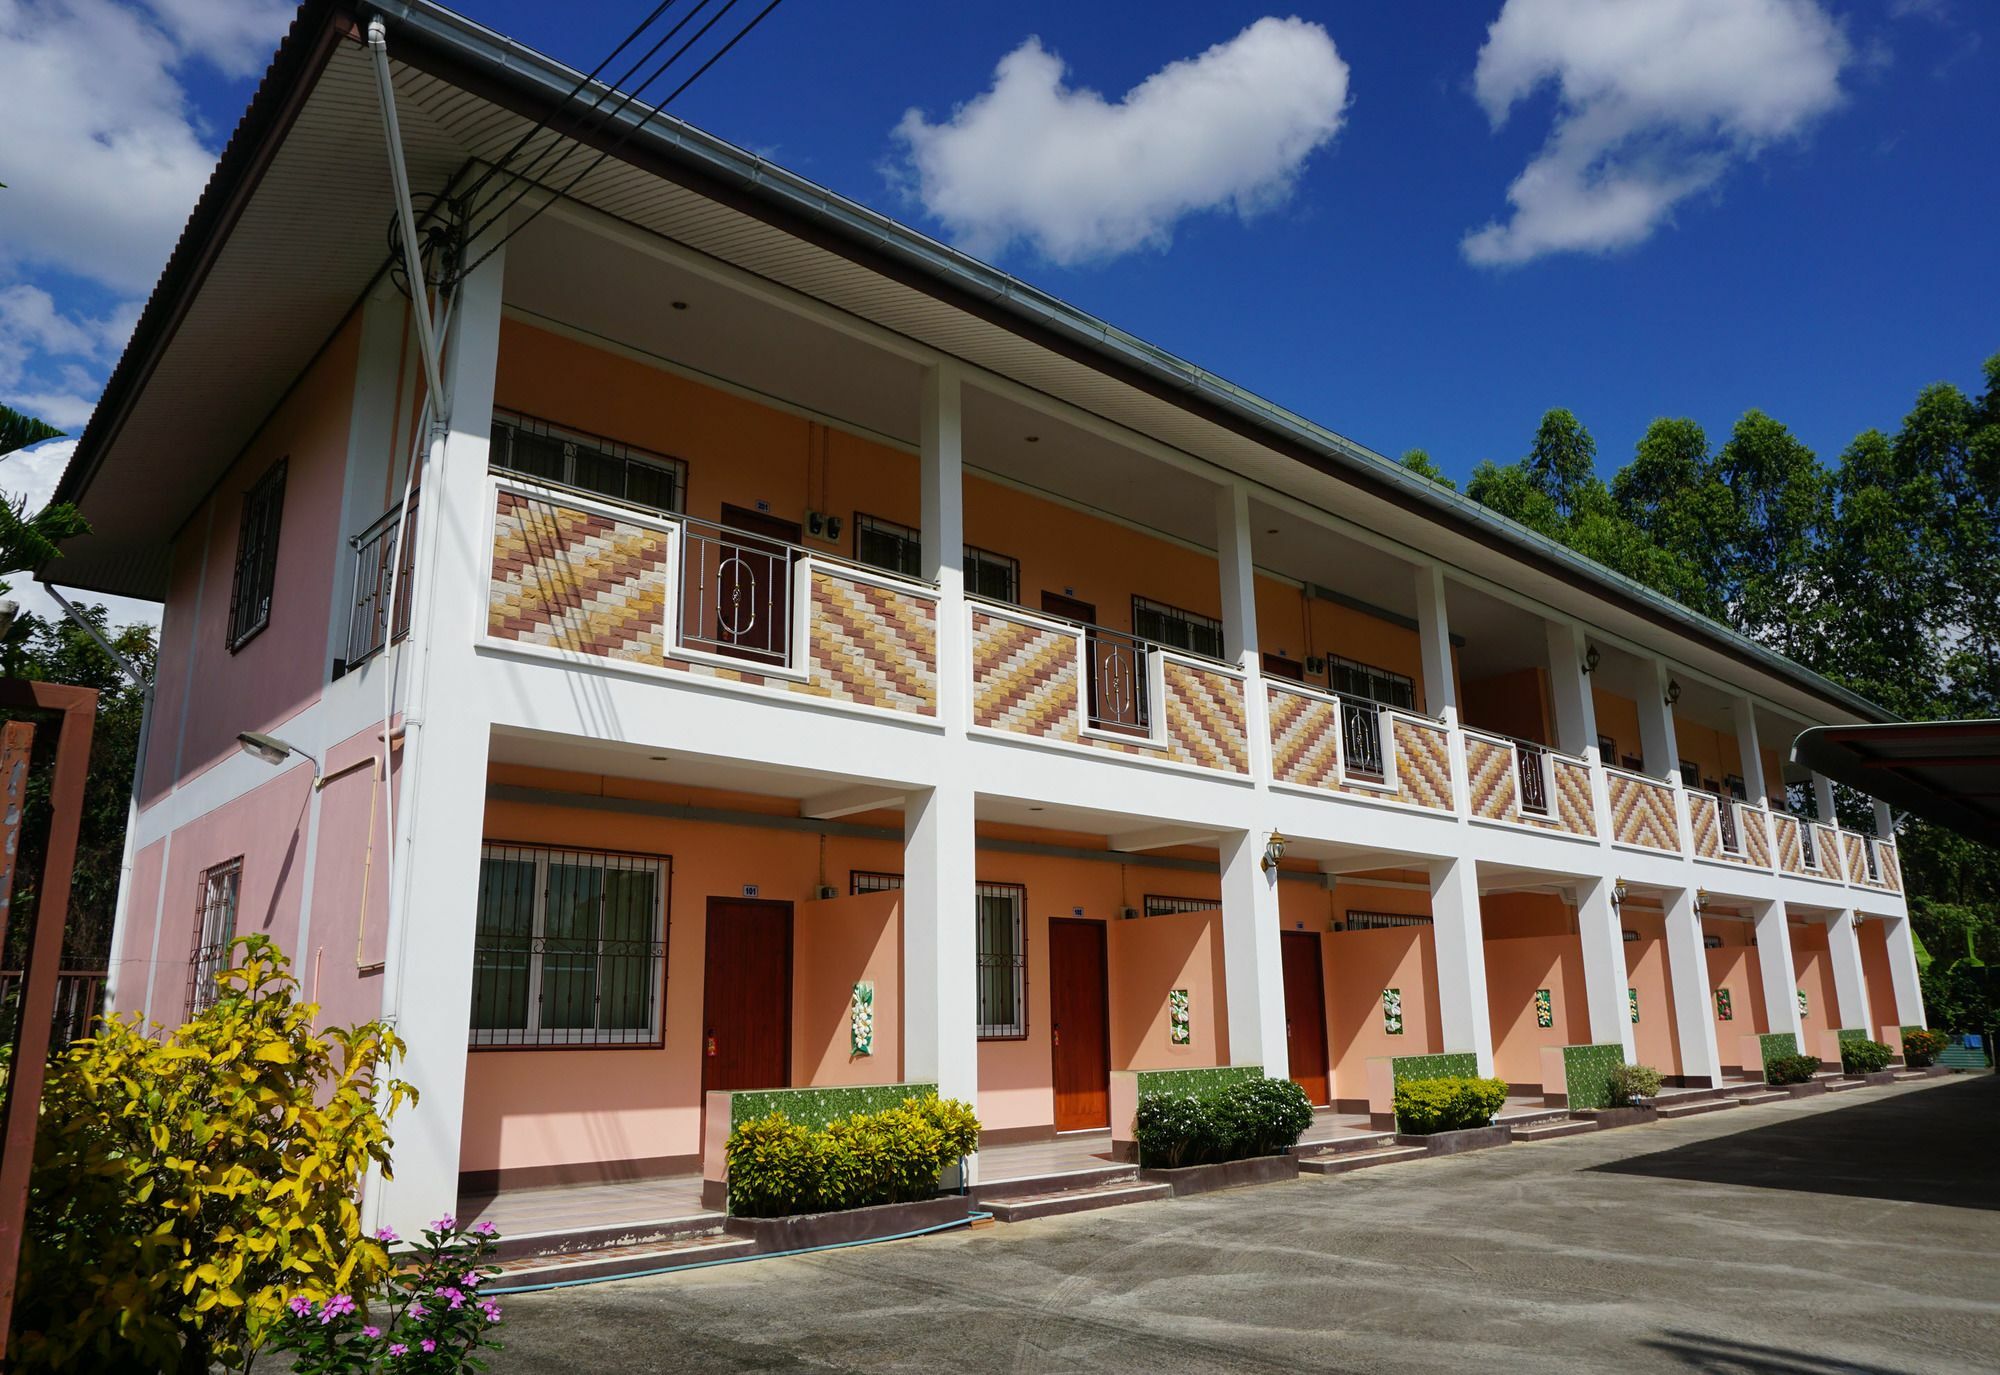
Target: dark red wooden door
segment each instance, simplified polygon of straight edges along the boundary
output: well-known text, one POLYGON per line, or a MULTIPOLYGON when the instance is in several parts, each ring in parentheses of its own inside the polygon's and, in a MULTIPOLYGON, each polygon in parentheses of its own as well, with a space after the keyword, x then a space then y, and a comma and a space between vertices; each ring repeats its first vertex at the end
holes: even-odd
POLYGON ((695 612, 709 627, 707 648, 733 656, 786 664, 793 649, 791 616, 792 578, 801 526, 757 511, 725 504, 720 515, 726 532, 709 535, 706 548, 690 541, 690 556, 699 563, 687 579, 687 593, 698 600, 695 612))
POLYGON ((1103 1128, 1110 1125, 1109 1082, 1109 1034, 1106 935, 1102 922, 1058 918, 1050 923, 1050 1004, 1055 1124, 1057 1131, 1103 1128))
POLYGON ((1290 1077, 1303 1089, 1312 1105, 1326 1105, 1330 1100, 1330 1071, 1320 935, 1309 932, 1282 932, 1282 956, 1290 1077))
POLYGON ((710 898, 707 910, 703 1040, 703 1091, 788 1088, 790 1073, 792 908, 790 903, 710 898))

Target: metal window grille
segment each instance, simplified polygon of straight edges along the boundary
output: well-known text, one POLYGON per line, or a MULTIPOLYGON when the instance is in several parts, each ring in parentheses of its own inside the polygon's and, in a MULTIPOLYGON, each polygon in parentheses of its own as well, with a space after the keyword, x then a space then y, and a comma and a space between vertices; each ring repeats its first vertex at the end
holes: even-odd
POLYGON ((1419 927, 1428 927, 1434 923, 1430 916, 1364 911, 1350 910, 1346 914, 1346 929, 1350 931, 1419 927))
POLYGON ((903 875, 894 873, 855 870, 850 872, 850 895, 873 892, 902 890, 903 885, 903 875))
POLYGON ((1149 689, 1149 648, 1142 640, 1114 631, 1092 628, 1085 635, 1085 653, 1089 670, 1088 695, 1089 725, 1098 729, 1138 735, 1150 734, 1149 689))
POLYGON ((483 847, 476 925, 470 1043, 474 1046, 660 1045, 664 995, 666 922, 672 859, 497 844, 483 847))
POLYGON ((1878 854, 1878 840, 1864 838, 1863 843, 1867 879, 1872 882, 1878 882, 1880 878, 1878 854))
POLYGON ((198 882, 193 944, 189 962, 186 1005, 190 1020, 213 1005, 219 993, 218 975, 229 966, 230 944, 234 936, 241 881, 242 861, 240 857, 204 871, 198 882))
POLYGON ((1019 599, 1019 559, 967 545, 965 549, 964 580, 966 593, 1015 604, 1019 599))
POLYGON ((244 495, 234 573, 228 629, 228 647, 233 654, 269 624, 288 460, 281 458, 244 495))
POLYGON ((1617 758, 1614 737, 1599 734, 1596 739, 1600 760, 1607 764, 1611 763, 1617 758))
MULTIPOLYGON (((854 557, 858 562, 916 579, 924 576, 920 530, 859 512, 854 516, 854 557)), ((963 584, 968 594, 1011 603, 1019 601, 1019 560, 967 544, 963 548, 963 584)))
POLYGON ((1414 680, 1407 676, 1375 666, 1334 655, 1328 657, 1329 682, 1335 692, 1346 698, 1357 698, 1411 710, 1415 709, 1414 680))
POLYGON ((1735 801, 1727 793, 1718 793, 1716 797, 1721 845, 1726 852, 1740 853, 1741 847, 1735 801))
POLYGON ((1019 885, 980 883, 976 885, 978 1037, 992 1039, 1018 1039, 1027 1036, 1026 960, 1025 947, 1025 889, 1019 885))
POLYGON ((677 513, 684 509, 687 465, 680 460, 512 412, 496 411, 491 430, 490 467, 660 512, 677 513))
POLYGON ((391 565, 397 561, 398 531, 403 522, 402 507, 394 508, 349 542, 355 553, 353 597, 345 664, 350 667, 378 652, 393 639, 403 639, 409 629, 417 539, 417 507, 415 499, 410 503, 407 534, 402 537, 400 566, 394 574, 396 604, 392 629, 389 614, 391 565))
POLYGON ((1683 759, 1679 761, 1678 768, 1682 783, 1689 788, 1700 788, 1700 772, 1699 765, 1691 761, 1683 759))
POLYGON ((1342 758, 1345 775, 1379 781, 1386 779, 1386 772, 1382 740, 1381 705, 1375 701, 1342 696, 1339 701, 1342 733, 1342 758))
POLYGON ((1193 898, 1150 894, 1144 896, 1142 910, 1146 917, 1173 915, 1219 909, 1221 905, 1220 899, 1193 898))
POLYGON ((1815 846, 1815 832, 1812 822, 1808 819, 1801 817, 1797 822, 1800 837, 1803 863, 1807 867, 1815 869, 1819 867, 1815 846))
POLYGON ((1219 660, 1224 657, 1223 625, 1219 620, 1135 595, 1132 599, 1132 626, 1135 635, 1172 648, 1219 660))
POLYGON ((1521 792, 1521 807, 1524 812, 1547 816, 1550 812, 1544 749, 1536 743, 1516 740, 1515 744, 1517 771, 1521 792))
MULTIPOLYGON (((91 1034, 96 1020, 103 1012, 105 974, 101 971, 62 970, 58 973, 52 1016, 50 1052, 60 1051, 74 1041, 91 1034)), ((0 1044, 14 1044, 21 1001, 25 993, 24 974, 18 970, 0 971, 0 1044)))

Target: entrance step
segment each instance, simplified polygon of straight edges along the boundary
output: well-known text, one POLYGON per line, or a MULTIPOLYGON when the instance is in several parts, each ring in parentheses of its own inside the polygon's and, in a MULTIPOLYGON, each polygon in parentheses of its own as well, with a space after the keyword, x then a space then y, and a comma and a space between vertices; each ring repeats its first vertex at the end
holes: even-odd
POLYGON ((501 1289, 576 1280, 617 1278, 677 1267, 740 1258, 758 1253, 756 1244, 749 1239, 712 1233, 678 1238, 662 1244, 620 1245, 567 1254, 528 1256, 498 1263, 499 1274, 490 1282, 490 1288, 501 1289))
POLYGON ((1041 1197, 1060 1192, 1094 1190, 1117 1184, 1138 1182, 1137 1164, 1123 1163, 978 1183, 972 1191, 975 1207, 983 1211, 992 1203, 1041 1197))
POLYGON ((1929 1072, 1924 1069, 1895 1071, 1894 1077, 1899 1082, 1919 1080, 1930 1077, 1929 1072))
POLYGON ((1382 1131, 1355 1134, 1316 1142, 1302 1142, 1292 1150, 1303 1161, 1323 1156, 1380 1150, 1394 1143, 1394 1131, 1382 1131))
POLYGON ((1682 1118, 1730 1109, 1739 1105, 1740 1099, 1726 1098, 1702 1100, 1688 1103, 1662 1104, 1657 1109, 1658 1118, 1665 1120, 1682 1118))
POLYGON ((1427 1157, 1430 1153, 1426 1147, 1420 1146, 1390 1146, 1366 1150, 1338 1150, 1304 1158, 1300 1162, 1300 1169, 1303 1174, 1336 1175, 1387 1164, 1427 1157))
POLYGON ((1128 1182, 1116 1182, 1093 1188, 1067 1188, 1044 1193, 979 1200, 977 1207, 1003 1222, 1021 1222, 1045 1217, 1058 1216, 1172 1197, 1173 1189, 1166 1183, 1146 1183, 1133 1179, 1128 1182))
POLYGON ((1599 1128, 1596 1122, 1585 1119, 1570 1118, 1561 1120, 1510 1126, 1510 1140, 1517 1143, 1551 1140, 1595 1131, 1599 1128))
POLYGON ((1733 1102, 1747 1106, 1786 1100, 1791 1096, 1787 1093, 1773 1090, 1759 1090, 1735 1095, 1733 1102))
POLYGON ((708 1211, 665 1219, 596 1224, 502 1236, 496 1251, 496 1261, 503 1264, 514 1261, 543 1261, 619 1247, 658 1247, 718 1235, 726 1219, 721 1212, 708 1211))
POLYGON ((1839 1078, 1826 1081, 1826 1092, 1833 1093, 1844 1092, 1867 1087, 1865 1080, 1839 1078))

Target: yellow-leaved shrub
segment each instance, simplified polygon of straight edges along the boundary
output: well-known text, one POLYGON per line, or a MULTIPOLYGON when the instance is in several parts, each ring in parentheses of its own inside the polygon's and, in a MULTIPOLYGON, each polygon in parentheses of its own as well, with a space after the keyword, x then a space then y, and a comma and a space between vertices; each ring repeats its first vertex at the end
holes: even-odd
POLYGON ((366 1290, 388 1269, 385 1248, 361 1230, 358 1187, 371 1162, 389 1174, 388 1120, 416 1091, 388 1074, 403 1043, 382 1023, 316 1030, 317 1005, 301 1001, 284 955, 264 936, 237 939, 238 963, 221 975, 214 1005, 174 1031, 142 1026, 139 1016, 109 1018, 51 1062, 37 1140, 16 1321, 18 1369, 207 1371, 213 1361, 232 1369, 246 1366, 293 1293, 320 1295, 366 1290))

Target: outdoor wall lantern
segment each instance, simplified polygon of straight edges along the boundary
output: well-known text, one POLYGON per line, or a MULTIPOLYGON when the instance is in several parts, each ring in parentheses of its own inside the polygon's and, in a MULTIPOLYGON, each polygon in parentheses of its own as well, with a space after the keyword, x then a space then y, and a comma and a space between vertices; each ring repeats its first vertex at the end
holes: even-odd
POLYGON ((1621 907, 1627 895, 1627 889, 1624 881, 1621 877, 1614 880, 1614 885, 1611 891, 1610 899, 1615 909, 1621 907))
POLYGON ((1601 653, 1594 644, 1587 644, 1586 650, 1581 666, 1582 672, 1586 675, 1594 673, 1601 663, 1601 653))
POLYGON ((1286 841, 1282 834, 1274 830, 1267 841, 1262 861, 1262 868, 1267 871, 1276 870, 1285 852, 1286 841))
POLYGON ((317 790, 323 787, 325 780, 320 763, 310 754, 289 742, 261 732, 245 731, 237 735, 237 742, 242 752, 276 767, 295 754, 311 763, 314 769, 313 788, 317 790))
POLYGON ((1708 900, 1705 889, 1697 889, 1692 902, 1692 910, 1698 920, 1702 915, 1708 900))
POLYGON ((1664 702, 1670 707, 1676 706, 1682 695, 1682 688, 1676 679, 1670 679, 1666 691, 1664 702))

